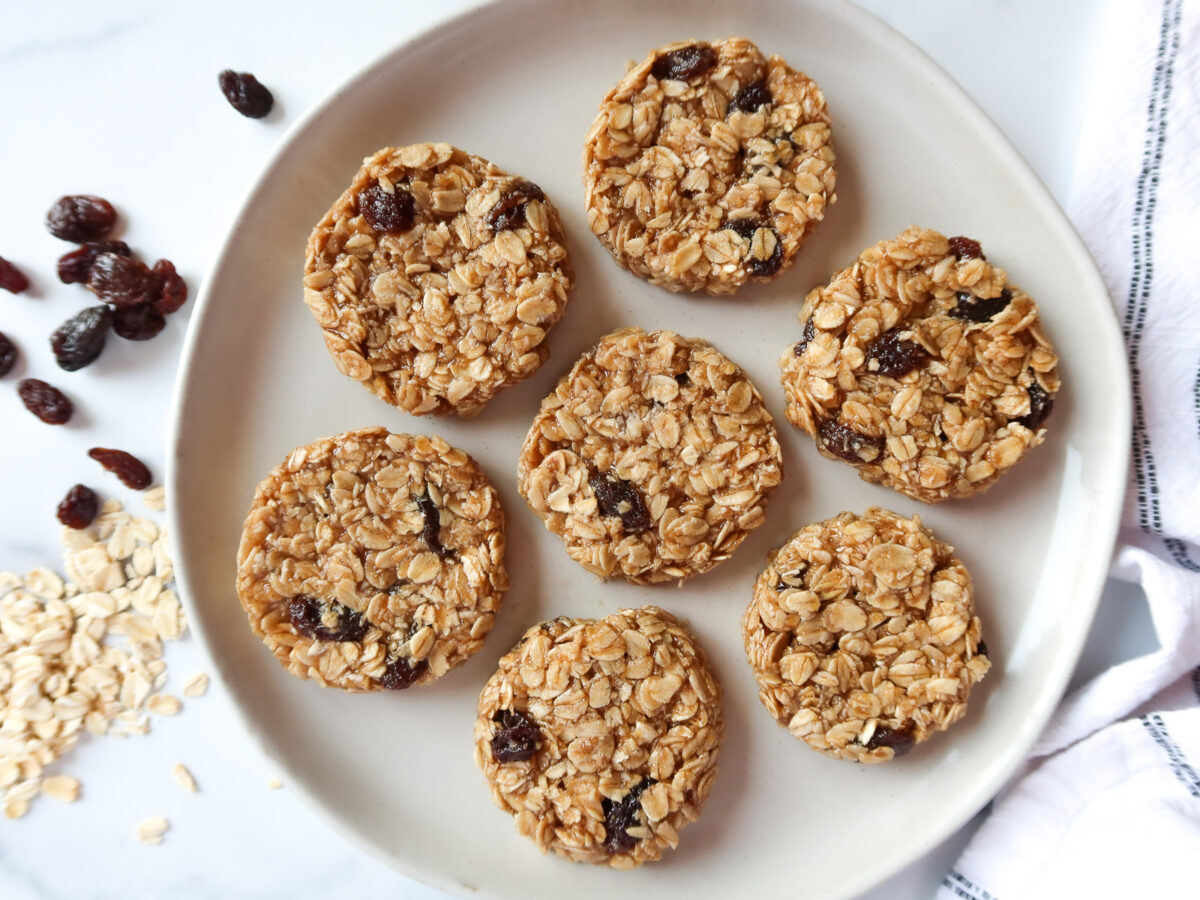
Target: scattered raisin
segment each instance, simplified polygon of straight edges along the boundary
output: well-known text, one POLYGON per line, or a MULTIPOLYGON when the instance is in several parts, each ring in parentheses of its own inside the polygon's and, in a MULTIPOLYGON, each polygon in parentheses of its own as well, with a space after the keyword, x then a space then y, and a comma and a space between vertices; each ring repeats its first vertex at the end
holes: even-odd
POLYGON ((605 817, 605 832, 604 849, 611 854, 630 851, 636 844, 638 839, 628 834, 627 828, 638 826, 641 811, 640 796, 649 787, 655 783, 655 779, 645 779, 632 787, 618 803, 606 797, 602 799, 602 807, 605 817))
POLYGON ((494 760, 503 763, 527 760, 535 754, 540 738, 540 729, 524 712, 511 710, 499 710, 492 719, 498 726, 491 742, 491 749, 494 760))
POLYGON ((8 374, 15 366, 18 356, 18 351, 7 336, 0 332, 0 378, 8 374))
POLYGON ((984 656, 988 656, 988 648, 986 642, 981 639, 976 646, 975 655, 984 656))
POLYGON ((666 53, 658 57, 652 65, 651 74, 658 80, 675 80, 688 81, 711 70, 717 64, 717 53, 708 44, 693 44, 666 53))
POLYGON ((73 415, 73 404, 61 391, 46 382, 28 377, 17 384, 18 393, 27 409, 47 424, 58 425, 65 424, 73 415))
POLYGON ((114 473, 126 487, 136 490, 142 490, 150 486, 152 479, 149 469, 143 462, 131 454, 117 449, 95 447, 88 450, 88 456, 97 461, 108 471, 114 473))
POLYGON ((1053 397, 1048 395, 1037 380, 1033 380, 1027 390, 1030 400, 1030 413, 1014 420, 1018 423, 1035 432, 1039 429, 1049 416, 1053 407, 1053 397))
POLYGON ((47 213, 46 224, 50 232, 60 239, 80 243, 99 240, 107 236, 116 223, 116 210, 107 200, 93 195, 68 195, 60 198, 47 213))
POLYGON ((978 242, 970 238, 963 236, 950 237, 948 241, 950 249, 959 260, 976 258, 981 259, 986 259, 978 242))
POLYGON ((1011 290, 1005 288, 999 296, 992 298, 981 298, 964 291, 958 293, 956 305, 948 311, 948 315, 953 318, 978 323, 987 321, 1009 305, 1012 298, 1011 290))
POLYGON ((101 252, 93 261, 87 274, 87 286, 100 300, 115 306, 132 306, 153 301, 155 296, 156 280, 154 275, 144 262, 129 256, 123 256, 113 252, 101 252))
POLYGON ((782 263, 782 253, 783 247, 776 231, 752 219, 744 218, 731 221, 726 224, 725 228, 732 230, 747 241, 752 249, 754 236, 760 228, 768 228, 776 238, 774 248, 770 258, 762 259, 752 255, 747 261, 747 268, 752 276, 768 277, 777 273, 782 263))
POLYGON ((412 686, 421 676, 427 668, 427 664, 423 659, 414 666, 408 657, 396 657, 387 666, 381 680, 383 687, 389 690, 403 690, 412 686))
POLYGON ((81 484, 75 484, 68 492, 57 508, 57 518, 64 526, 78 530, 86 528, 92 523, 98 514, 99 502, 97 495, 89 488, 81 484))
POLYGON ((257 80, 253 74, 247 72, 237 73, 229 68, 219 73, 218 79, 221 91, 230 104, 242 115, 251 118, 262 118, 269 114, 273 106, 273 96, 269 90, 257 80))
POLYGON ((486 223, 493 233, 518 228, 525 222, 525 207, 529 201, 544 200, 544 193, 536 184, 524 179, 518 179, 515 183, 506 188, 486 215, 486 223))
POLYGON ((883 452, 884 438, 865 435, 832 419, 821 420, 818 430, 821 445, 832 454, 853 464, 871 463, 877 460, 883 452))
POLYGON ((133 306, 123 306, 116 309, 113 314, 112 328, 117 335, 125 340, 140 341, 152 339, 165 328, 166 321, 163 315, 155 309, 152 303, 143 303, 133 306))
POLYGON ((869 751, 881 747, 889 747, 893 749, 895 757, 903 756, 916 744, 910 725, 902 728, 894 728, 887 726, 878 726, 865 746, 869 751))
POLYGON ((112 322, 112 313, 108 306, 101 305, 84 309, 61 324, 50 336, 50 345, 59 367, 67 371, 76 371, 95 361, 103 350, 108 331, 112 322))
POLYGON ((155 287, 153 305, 155 310, 165 316, 178 310, 188 298, 188 291, 186 283, 178 274, 173 263, 165 259, 159 259, 151 270, 155 280, 155 287))
POLYGON ((809 343, 815 337, 815 327, 811 315, 806 322, 803 332, 802 340, 795 345, 793 351, 795 356, 799 358, 803 355, 809 343))
POLYGON ((65 254, 57 261, 57 272, 59 280, 64 284, 86 283, 91 268, 97 257, 103 253, 113 253, 123 257, 131 256, 131 250, 123 240, 104 240, 88 242, 76 249, 65 254))
POLYGON ((0 256, 0 288, 15 294, 23 292, 30 285, 27 277, 10 262, 0 256))
POLYGON ((440 512, 429 495, 427 486, 425 493, 417 499, 417 504, 424 520, 422 532, 422 539, 431 550, 440 557, 445 558, 453 556, 453 551, 443 546, 440 541, 440 512))
POLYGON ((315 640, 342 642, 361 640, 369 628, 369 622, 359 613, 336 601, 323 602, 312 596, 301 594, 293 598, 288 604, 288 613, 293 628, 302 636, 315 640), (323 611, 327 608, 337 613, 338 619, 336 626, 329 626, 324 623, 323 611))
POLYGON ((589 477, 589 484, 596 496, 600 513, 609 517, 619 517, 626 532, 635 533, 647 530, 650 526, 650 518, 640 494, 633 484, 594 469, 589 477))
POLYGON ((920 343, 914 340, 901 338, 901 334, 910 331, 903 327, 897 327, 881 335, 868 345, 865 352, 867 372, 895 378, 900 378, 929 361, 930 355, 920 343))
POLYGON ((358 194, 359 211, 373 229, 380 232, 394 234, 406 231, 412 227, 415 216, 415 202, 411 193, 399 186, 388 192, 377 181, 358 194))
POLYGON ((728 108, 728 113, 739 111, 747 113, 753 113, 763 106, 771 103, 773 98, 765 83, 760 81, 746 87, 737 92, 732 99, 728 108))

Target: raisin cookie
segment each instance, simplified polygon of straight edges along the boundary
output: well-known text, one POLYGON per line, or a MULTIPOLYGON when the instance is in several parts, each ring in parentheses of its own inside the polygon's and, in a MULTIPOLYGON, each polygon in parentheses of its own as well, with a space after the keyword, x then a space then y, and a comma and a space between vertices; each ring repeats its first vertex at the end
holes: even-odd
POLYGON ((750 279, 767 281, 790 267, 798 250, 835 199, 834 151, 824 97, 815 82, 774 55, 766 59, 751 41, 737 37, 714 43, 683 42, 660 48, 628 72, 605 97, 584 144, 584 183, 590 228, 623 267, 652 283, 674 290, 730 294, 750 279))
POLYGON ((532 374, 547 358, 546 335, 564 312, 573 278, 558 212, 537 186, 446 143, 384 148, 365 160, 352 182, 314 229, 307 244, 304 284, 304 300, 322 329, 327 348, 339 370, 387 401, 413 414, 475 415, 500 390, 532 374))
POLYGON ((698 817, 716 776, 718 751, 724 736, 720 688, 708 668, 705 653, 678 620, 662 610, 649 607, 621 611, 600 620, 558 618, 532 627, 505 657, 480 694, 475 732, 475 761, 490 782, 494 803, 514 816, 518 832, 565 858, 626 869, 660 858, 664 849, 677 847, 679 830, 698 817))
POLYGON ((848 512, 800 530, 773 554, 755 584, 753 597, 742 619, 743 640, 762 703, 781 725, 813 748, 833 757, 871 763, 890 760, 963 717, 971 688, 990 668, 978 618, 974 613, 971 578, 951 547, 935 539, 916 517, 908 519, 877 507, 860 516, 848 512))
POLYGON ((340 434, 296 449, 259 484, 244 527, 238 554, 237 590, 253 630, 292 674, 351 691, 393 690, 431 682, 470 657, 483 644, 507 586, 504 520, 497 493, 470 457, 439 438, 391 434, 381 427, 340 434))
POLYGON ((852 463, 864 480, 882 483, 918 500, 931 503, 981 493, 1045 439, 1045 423, 1060 385, 1056 355, 1043 330, 1034 300, 1008 281, 1005 271, 987 262, 977 241, 912 226, 894 239, 883 241, 864 251, 856 262, 807 295, 800 314, 803 338, 784 352, 780 360, 788 420, 813 436, 822 455, 852 463))
POLYGON ((605 336, 579 360, 545 400, 525 440, 519 459, 518 488, 533 512, 564 541, 568 554, 591 572, 606 578, 617 574, 638 584, 682 579, 706 571, 727 558, 762 520, 769 495, 781 479, 782 461, 773 421, 758 393, 741 369, 709 344, 668 332, 627 328, 605 336))

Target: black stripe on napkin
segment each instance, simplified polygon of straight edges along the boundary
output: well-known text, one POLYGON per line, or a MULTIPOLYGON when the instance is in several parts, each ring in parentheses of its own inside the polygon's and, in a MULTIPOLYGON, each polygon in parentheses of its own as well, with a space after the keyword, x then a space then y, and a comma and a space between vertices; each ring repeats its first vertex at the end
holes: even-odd
POLYGON ((1166 753, 1173 773, 1192 797, 1200 798, 1200 779, 1190 764, 1182 750, 1170 735, 1160 715, 1156 713, 1141 718, 1141 722, 1154 740, 1166 753))
POLYGON ((956 895, 967 900, 998 900, 995 896, 980 886, 975 884, 967 879, 952 867, 942 881, 942 886, 950 890, 956 895))

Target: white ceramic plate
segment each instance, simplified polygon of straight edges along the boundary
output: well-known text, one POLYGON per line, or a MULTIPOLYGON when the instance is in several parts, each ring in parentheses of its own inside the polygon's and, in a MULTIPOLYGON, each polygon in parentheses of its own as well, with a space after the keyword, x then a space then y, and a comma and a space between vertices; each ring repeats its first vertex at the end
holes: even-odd
POLYGON ((496 896, 744 896, 747 892, 834 896, 861 891, 930 848, 981 807, 1024 756, 1060 694, 1090 623, 1104 577, 1122 492, 1129 416, 1122 346, 1102 283, 1071 226, 1011 145, 944 73, 896 33, 850 4, 820 0, 747 0, 731 3, 505 0, 440 26, 370 65, 295 127, 249 196, 198 302, 181 375, 169 473, 179 578, 194 623, 252 732, 319 809, 353 838, 416 878, 456 892, 496 896), (289 677, 251 633, 233 588, 239 527, 257 481, 292 448, 320 436, 371 424, 440 434, 480 459, 506 502, 512 587, 491 637, 477 657, 430 688, 354 697, 289 677), (1046 328, 1060 351, 1064 381, 1045 444, 987 495, 929 508, 858 479, 851 468, 822 458, 784 419, 775 359, 800 334, 796 317, 803 294, 872 243, 914 222, 972 237, 1041 303, 1046 328), (552 358, 538 375, 504 393, 474 421, 410 418, 337 373, 300 295, 303 248, 309 230, 369 153, 383 145, 448 140, 538 182, 563 212, 579 282, 551 341, 552 358), (671 40, 744 34, 811 74, 824 89, 835 123, 839 199, 791 272, 768 286, 748 286, 734 299, 675 296, 619 271, 588 231, 582 207, 581 142, 602 96, 630 61, 671 40), (541 856, 494 806, 473 761, 471 735, 477 694, 501 654, 535 621, 560 614, 594 615, 651 602, 690 619, 726 689, 727 742, 706 812, 662 862, 625 874, 541 856), (581 570, 526 508, 514 488, 517 451, 539 402, 575 358, 604 332, 630 323, 708 338, 749 372, 778 420, 786 473, 763 525, 726 564, 680 588, 602 584, 581 570), (765 554, 803 524, 874 503, 921 517, 955 546, 972 572, 994 669, 974 694, 966 720, 892 765, 866 767, 823 758, 789 736, 762 710, 742 652, 738 622, 765 554))

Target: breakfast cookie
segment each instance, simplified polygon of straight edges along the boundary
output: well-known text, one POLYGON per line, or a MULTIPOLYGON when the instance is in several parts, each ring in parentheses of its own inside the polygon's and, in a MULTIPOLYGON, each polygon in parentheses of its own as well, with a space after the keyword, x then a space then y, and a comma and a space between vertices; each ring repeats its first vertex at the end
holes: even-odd
POLYGON ((623 267, 668 289, 728 294, 749 280, 767 281, 789 268, 802 244, 836 198, 833 147, 824 96, 814 81, 776 56, 764 57, 755 45, 742 37, 713 43, 684 42, 661 47, 627 73, 605 97, 584 144, 584 180, 589 226, 623 267))
POLYGON ((958 720, 965 714, 969 691, 990 669, 978 617, 974 615, 971 578, 951 547, 935 539, 916 517, 909 519, 879 508, 870 508, 861 517, 848 512, 797 531, 785 545, 772 553, 741 621, 745 649, 765 708, 795 736, 826 755, 863 762, 886 762, 958 720))
POLYGON ((854 264, 836 274, 828 284, 809 293, 801 310, 802 338, 784 352, 780 360, 788 420, 813 435, 821 454, 854 464, 863 480, 881 483, 927 503, 980 493, 1045 439, 1044 425, 1060 386, 1055 353, 1042 329, 1035 302, 1007 279, 1005 271, 987 262, 978 242, 965 237, 947 237, 913 225, 895 238, 866 249, 854 264))
POLYGON ((569 555, 590 571, 603 577, 618 575, 637 583, 683 580, 723 562, 763 519, 766 499, 781 479, 781 453, 772 419, 758 393, 741 369, 709 344, 668 332, 628 328, 608 334, 579 360, 544 401, 523 445, 518 465, 518 488, 531 509, 564 541, 569 555))
POLYGON ((245 523, 238 554, 237 590, 253 630, 292 674, 351 691, 394 690, 431 682, 470 657, 483 644, 506 588, 504 519, 497 493, 472 459, 438 437, 390 434, 383 428, 368 428, 321 439, 295 450, 260 483, 245 523))
POLYGON ((385 400, 413 414, 476 415, 496 393, 533 373, 550 354, 543 341, 565 309, 573 278, 558 212, 536 185, 450 145, 429 143, 381 150, 370 157, 311 234, 306 251, 304 298, 323 332, 326 345, 339 370, 385 400))
POLYGON ((626 869, 660 858, 665 847, 676 848, 679 830, 698 817, 716 776, 718 751, 724 735, 720 688, 710 672, 703 649, 675 618, 658 608, 625 609, 600 620, 559 618, 531 627, 501 662, 480 695, 475 732, 475 761, 489 781, 495 804, 513 815, 519 833, 569 859, 626 869))

